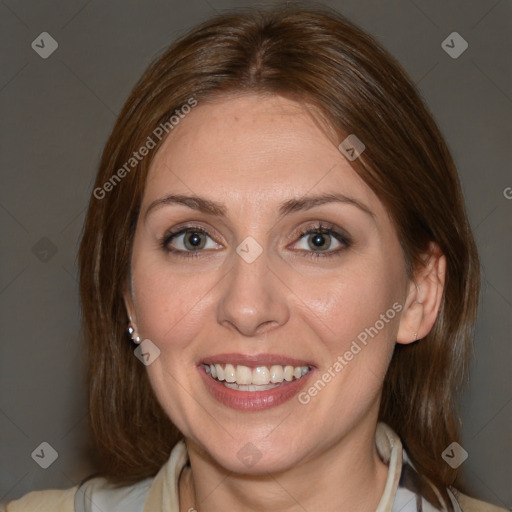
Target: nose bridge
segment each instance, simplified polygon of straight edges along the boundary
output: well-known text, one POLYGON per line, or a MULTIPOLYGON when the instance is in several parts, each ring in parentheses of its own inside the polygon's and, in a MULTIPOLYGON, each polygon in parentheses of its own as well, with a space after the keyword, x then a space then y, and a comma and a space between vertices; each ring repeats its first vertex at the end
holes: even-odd
POLYGON ((222 324, 231 324, 238 330, 247 336, 253 335, 259 331, 262 324, 271 325, 276 325, 284 323, 287 317, 287 308, 285 295, 279 291, 276 275, 269 269, 269 255, 268 250, 264 248, 249 236, 237 248, 236 252, 233 256, 233 265, 227 276, 218 307, 218 321, 222 324))

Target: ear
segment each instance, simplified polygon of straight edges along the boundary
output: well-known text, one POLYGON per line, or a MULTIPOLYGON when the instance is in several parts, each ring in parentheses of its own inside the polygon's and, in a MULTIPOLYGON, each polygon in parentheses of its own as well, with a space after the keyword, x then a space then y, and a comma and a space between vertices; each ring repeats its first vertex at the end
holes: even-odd
POLYGON ((437 317, 443 296, 446 268, 446 258, 437 244, 431 242, 429 249, 422 257, 424 264, 416 270, 413 281, 409 281, 408 292, 400 322, 397 338, 397 343, 407 344, 423 338, 429 333, 437 317))

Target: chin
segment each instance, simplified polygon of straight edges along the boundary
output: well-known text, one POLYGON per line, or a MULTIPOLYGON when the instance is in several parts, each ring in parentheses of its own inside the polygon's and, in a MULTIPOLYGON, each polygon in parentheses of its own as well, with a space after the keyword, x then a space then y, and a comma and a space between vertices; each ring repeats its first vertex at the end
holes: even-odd
POLYGON ((256 477, 261 476, 268 477, 269 474, 276 474, 287 470, 296 465, 296 454, 292 457, 289 452, 277 451, 270 453, 267 451, 263 452, 250 442, 242 446, 239 450, 227 453, 221 449, 218 454, 215 449, 209 453, 215 462, 230 472, 242 475, 254 476, 256 477))

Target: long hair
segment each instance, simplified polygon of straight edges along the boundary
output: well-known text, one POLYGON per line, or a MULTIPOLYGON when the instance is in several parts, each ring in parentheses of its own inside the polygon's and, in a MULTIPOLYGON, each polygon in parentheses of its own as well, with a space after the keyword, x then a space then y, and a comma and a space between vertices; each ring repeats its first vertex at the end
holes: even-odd
POLYGON ((396 345, 384 384, 379 417, 398 433, 418 471, 443 488, 454 483, 457 473, 440 457, 445 447, 460 438, 456 401, 467 370, 480 285, 480 269, 475 243, 470 229, 456 168, 442 135, 421 96, 398 62, 369 35, 332 9, 292 5, 269 9, 236 11, 214 17, 193 29, 163 52, 143 74, 124 105, 104 149, 88 209, 79 255, 83 329, 87 350, 90 420, 96 443, 100 472, 114 484, 127 485, 156 474, 181 436, 159 404, 151 388, 144 366, 138 361, 126 336, 127 316, 122 296, 128 281, 133 236, 149 166, 166 135, 176 129, 184 106, 244 93, 283 95, 309 107, 336 145, 354 133, 367 148, 351 166, 380 199, 390 215, 402 247, 408 275, 412 277, 431 241, 437 243, 447 259, 445 287, 440 312, 431 332, 424 339, 409 345, 396 345), (148 136, 153 143, 148 155, 135 162, 134 152, 149 144, 148 136))

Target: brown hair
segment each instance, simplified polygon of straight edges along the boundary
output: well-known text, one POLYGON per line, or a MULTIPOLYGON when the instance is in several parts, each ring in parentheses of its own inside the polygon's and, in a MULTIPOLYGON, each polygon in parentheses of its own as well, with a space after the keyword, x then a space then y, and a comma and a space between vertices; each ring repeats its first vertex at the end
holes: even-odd
MULTIPOLYGON (((349 134, 356 134, 367 148, 351 165, 385 205, 397 230, 410 278, 431 241, 437 242, 447 259, 447 271, 442 305, 433 329, 424 339, 409 345, 397 345, 384 384, 379 419, 389 424, 400 436, 418 470, 443 489, 454 482, 456 473, 440 456, 449 443, 459 440, 459 423, 455 405, 468 364, 480 283, 478 255, 469 225, 455 165, 435 121, 401 66, 369 35, 331 9, 293 5, 264 10, 247 10, 222 14, 198 26, 175 43, 150 65, 127 99, 105 147, 95 183, 95 191, 102 186, 133 157, 133 152, 144 145, 155 129, 192 98, 199 102, 240 93, 282 94, 312 107, 338 144, 349 134)), ((87 346, 90 417, 97 448, 100 473, 114 483, 127 485, 154 475, 166 461, 180 435, 159 404, 151 388, 144 366, 137 360, 126 335, 127 315, 122 297, 130 271, 130 254, 137 217, 150 163, 161 142, 157 141, 156 147, 106 193, 91 196, 79 256, 83 327, 87 346)))

